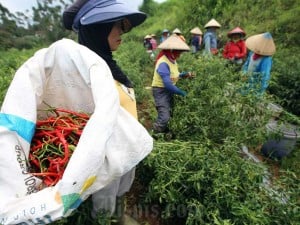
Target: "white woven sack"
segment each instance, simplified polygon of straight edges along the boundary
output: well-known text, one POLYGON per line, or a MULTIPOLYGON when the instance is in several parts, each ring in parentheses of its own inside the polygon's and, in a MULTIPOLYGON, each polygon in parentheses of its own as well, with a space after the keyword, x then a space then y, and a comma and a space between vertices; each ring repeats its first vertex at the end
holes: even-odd
POLYGON ((0 224, 46 224, 67 216, 92 194, 104 187, 113 180, 119 178, 134 167, 149 154, 153 146, 153 140, 144 127, 119 105, 119 99, 115 84, 108 66, 101 58, 87 48, 67 39, 63 39, 52 44, 49 48, 41 49, 18 69, 5 97, 0 114, 0 224), (52 106, 77 111, 83 111, 92 114, 84 130, 77 146, 69 162, 62 178, 55 186, 45 188, 41 190, 36 190, 41 181, 27 172, 28 167, 27 162, 31 140, 34 134, 36 119, 44 116, 37 110, 47 108, 43 101, 52 106))

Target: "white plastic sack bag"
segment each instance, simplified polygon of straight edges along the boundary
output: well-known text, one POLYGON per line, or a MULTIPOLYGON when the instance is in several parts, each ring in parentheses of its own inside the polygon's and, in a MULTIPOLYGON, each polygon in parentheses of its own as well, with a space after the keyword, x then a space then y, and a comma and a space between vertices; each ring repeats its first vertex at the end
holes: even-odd
POLYGON ((139 122, 120 106, 118 95, 115 84, 108 66, 101 58, 87 48, 67 39, 63 39, 52 44, 49 48, 41 49, 18 69, 5 97, 1 110, 0 119, 0 224, 46 224, 67 216, 92 194, 101 189, 115 179, 119 178, 130 170, 149 154, 153 146, 153 139, 139 122), (78 144, 66 168, 63 177, 55 186, 37 190, 40 180, 27 172, 28 168, 27 161, 30 147, 30 143, 35 131, 36 118, 45 117, 37 110, 49 108, 43 102, 55 107, 91 113, 91 117, 84 129, 78 144))

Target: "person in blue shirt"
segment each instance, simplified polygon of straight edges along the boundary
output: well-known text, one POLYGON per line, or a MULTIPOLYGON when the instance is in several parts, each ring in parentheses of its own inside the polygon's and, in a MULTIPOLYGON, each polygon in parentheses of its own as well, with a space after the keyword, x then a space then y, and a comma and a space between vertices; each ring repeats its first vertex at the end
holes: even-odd
POLYGON ((250 51, 246 60, 242 68, 243 74, 247 76, 248 80, 243 89, 243 94, 247 94, 252 91, 255 95, 260 95, 264 94, 269 84, 271 68, 272 68, 272 55, 275 53, 276 49, 272 36, 269 32, 264 33, 251 36, 246 39, 246 46, 250 51))
POLYGON ((160 43, 164 42, 169 36, 170 33, 168 29, 164 29, 162 32, 162 34, 160 38, 160 43))
POLYGON ((199 27, 197 27, 193 28, 190 32, 192 35, 191 41, 192 53, 197 53, 200 49, 202 42, 202 34, 203 34, 199 27))
POLYGON ((168 133, 168 123, 170 119, 173 99, 173 95, 176 94, 182 96, 186 96, 187 93, 176 86, 177 81, 181 78, 191 76, 191 72, 185 72, 179 73, 178 66, 176 60, 180 57, 181 53, 185 52, 190 50, 189 46, 179 37, 175 33, 166 40, 161 44, 157 47, 161 50, 156 59, 154 73, 152 83, 152 91, 155 103, 155 105, 158 115, 156 120, 153 125, 153 133, 168 133))
POLYGON ((221 26, 215 19, 211 19, 205 26, 206 31, 203 38, 205 49, 203 53, 205 55, 212 56, 210 55, 215 55, 218 53, 217 44, 217 28, 218 30, 221 26))

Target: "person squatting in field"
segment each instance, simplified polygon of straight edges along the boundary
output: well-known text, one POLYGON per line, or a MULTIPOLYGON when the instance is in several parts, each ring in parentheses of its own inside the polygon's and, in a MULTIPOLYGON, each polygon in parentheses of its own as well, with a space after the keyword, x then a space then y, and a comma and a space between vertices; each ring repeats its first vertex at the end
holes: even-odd
POLYGON ((155 105, 158 115, 156 120, 153 124, 153 133, 164 133, 168 132, 168 123, 170 119, 171 115, 171 111, 173 102, 173 95, 175 94, 183 96, 186 96, 187 93, 176 86, 176 82, 180 78, 192 76, 190 72, 185 72, 179 73, 178 66, 176 60, 180 57, 181 53, 185 52, 190 50, 189 46, 179 37, 175 34, 171 35, 171 36, 158 46, 158 49, 161 49, 156 59, 154 73, 152 83, 152 91, 155 102, 155 105))
POLYGON ((232 63, 241 65, 243 63, 243 59, 247 56, 247 50, 246 45, 244 39, 243 39, 246 35, 245 31, 244 31, 239 27, 237 27, 230 31, 229 31, 227 35, 230 39, 226 44, 224 47, 223 53, 223 57, 226 59, 227 59, 232 63))
MULTIPOLYGON (((78 33, 78 40, 80 44, 85 46, 103 58, 108 65, 111 71, 116 84, 117 89, 119 92, 120 104, 137 119, 137 113, 136 104, 132 82, 128 78, 122 71, 113 58, 112 52, 118 49, 122 39, 121 38, 122 34, 129 32, 133 28, 144 22, 147 15, 139 11, 130 9, 123 3, 118 2, 114 0, 78 0, 63 12, 63 22, 66 29, 72 29, 78 33)), ((129 191, 135 176, 135 168, 134 168, 119 179, 113 181, 107 186, 92 195, 93 207, 92 215, 94 219, 99 211, 107 211, 116 216, 119 224, 125 224, 124 219, 124 194, 129 191), (120 208, 120 212, 116 211, 120 208)))

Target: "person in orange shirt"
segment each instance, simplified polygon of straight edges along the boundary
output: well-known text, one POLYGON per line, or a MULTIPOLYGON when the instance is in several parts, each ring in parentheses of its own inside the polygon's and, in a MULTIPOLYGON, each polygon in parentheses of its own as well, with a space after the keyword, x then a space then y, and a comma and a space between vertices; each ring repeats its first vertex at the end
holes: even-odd
POLYGON ((244 38, 246 34, 240 27, 237 27, 230 31, 229 31, 227 35, 230 39, 226 44, 223 51, 223 57, 231 62, 239 65, 243 63, 243 59, 245 58, 247 54, 247 50, 245 42, 243 38, 244 38))

